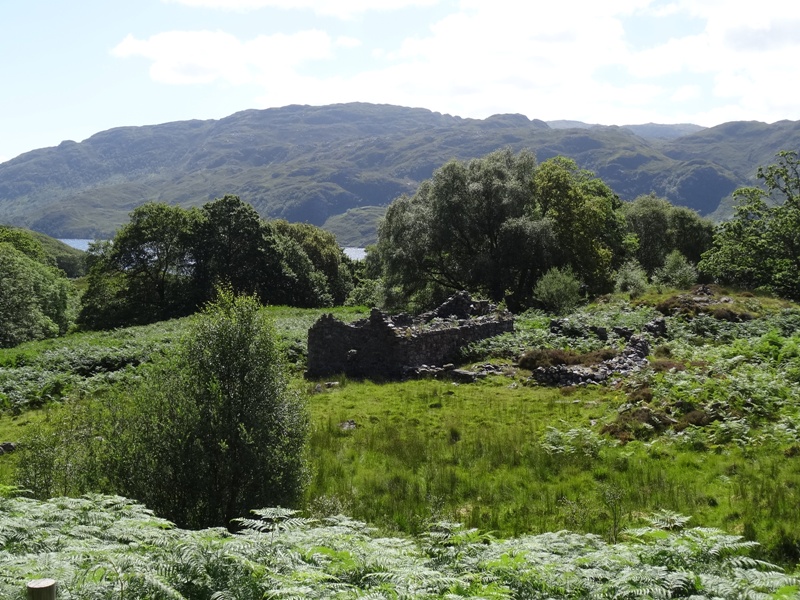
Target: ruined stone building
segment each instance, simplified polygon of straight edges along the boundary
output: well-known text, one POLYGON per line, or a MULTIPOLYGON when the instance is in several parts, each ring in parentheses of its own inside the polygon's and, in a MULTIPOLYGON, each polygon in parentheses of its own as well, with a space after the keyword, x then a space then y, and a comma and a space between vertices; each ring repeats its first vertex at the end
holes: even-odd
POLYGON ((496 308, 485 301, 475 301, 465 292, 459 292, 437 309, 414 318, 408 315, 389 316, 375 308, 368 319, 347 324, 328 314, 321 317, 308 331, 308 377, 322 377, 343 373, 349 376, 361 377, 399 378, 410 370, 423 365, 444 365, 458 360, 461 349, 466 345, 513 330, 513 317, 507 312, 496 312, 496 308))

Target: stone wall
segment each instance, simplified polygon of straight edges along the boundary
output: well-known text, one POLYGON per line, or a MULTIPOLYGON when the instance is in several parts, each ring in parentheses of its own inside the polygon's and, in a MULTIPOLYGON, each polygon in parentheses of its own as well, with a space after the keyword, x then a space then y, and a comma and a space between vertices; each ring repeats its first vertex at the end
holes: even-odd
MULTIPOLYGON (((322 377, 342 373, 348 376, 398 378, 411 369, 424 365, 442 365, 456 361, 461 348, 473 342, 513 331, 513 318, 507 314, 491 314, 486 303, 466 303, 473 311, 481 314, 474 316, 463 313, 447 320, 441 316, 447 310, 437 310, 423 316, 423 320, 413 320, 407 315, 391 317, 374 308, 369 318, 348 325, 329 314, 322 316, 308 331, 308 377, 322 377)), ((465 304, 464 293, 459 293, 442 306, 461 305, 465 304)))

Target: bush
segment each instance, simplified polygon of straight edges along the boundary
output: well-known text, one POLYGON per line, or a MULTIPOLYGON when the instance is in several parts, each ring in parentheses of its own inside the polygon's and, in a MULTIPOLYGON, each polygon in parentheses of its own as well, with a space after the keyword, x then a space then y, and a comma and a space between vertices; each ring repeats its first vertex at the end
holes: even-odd
POLYGON ((303 402, 288 388, 273 326, 254 298, 220 290, 219 297, 192 322, 173 359, 162 362, 143 372, 141 382, 131 388, 117 387, 98 402, 69 408, 52 426, 23 443, 19 482, 42 498, 55 494, 76 495, 92 491, 112 492, 138 498, 163 517, 187 527, 228 526, 233 518, 246 516, 250 509, 265 506, 292 506, 300 501, 306 477, 305 446, 309 420, 303 402))
POLYGON ((539 279, 534 289, 534 297, 547 310, 557 314, 563 314, 571 311, 581 302, 581 283, 569 268, 564 269, 552 268, 539 279))
POLYGON ((615 279, 615 291, 619 293, 628 293, 632 299, 639 296, 645 292, 648 286, 647 274, 643 267, 634 258, 624 263, 617 273, 615 279))
POLYGON ((308 424, 304 404, 288 389, 272 325, 254 298, 221 291, 217 300, 204 309, 180 347, 176 360, 160 382, 154 379, 138 393, 127 429, 120 443, 117 480, 131 486, 121 491, 140 499, 171 520, 193 527, 228 525, 233 518, 245 516, 250 509, 265 506, 291 506, 299 501, 305 479, 304 446, 308 424))
POLYGON ((594 351, 583 353, 557 348, 536 348, 528 351, 521 355, 518 362, 520 367, 532 371, 539 367, 548 367, 558 365, 580 365, 589 366, 598 364, 617 356, 618 352, 611 348, 604 348, 594 351))
POLYGON ((350 291, 343 305, 351 307, 354 306, 379 307, 383 306, 383 281, 380 279, 364 279, 350 291))
POLYGON ((667 255, 664 265, 655 271, 654 279, 662 284, 679 289, 687 289, 694 285, 697 281, 698 274, 695 268, 680 251, 674 250, 667 255))

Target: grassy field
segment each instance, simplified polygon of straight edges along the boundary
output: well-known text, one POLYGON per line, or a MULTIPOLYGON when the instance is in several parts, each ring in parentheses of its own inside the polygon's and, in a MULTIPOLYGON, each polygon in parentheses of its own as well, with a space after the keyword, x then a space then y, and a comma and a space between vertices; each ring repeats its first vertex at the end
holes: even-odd
MULTIPOLYGON (((463 350, 466 363, 492 361, 503 371, 471 385, 432 380, 385 383, 334 378, 336 385, 302 379, 306 331, 321 312, 269 307, 292 367, 294 384, 306 395, 313 423, 308 452, 312 469, 303 512, 310 517, 344 514, 392 532, 420 533, 437 520, 455 521, 503 537, 562 530, 599 534, 612 543, 654 511, 667 510, 691 517, 690 525, 719 528, 761 543, 760 556, 792 567, 800 561, 800 392, 800 310, 778 300, 716 291, 716 301, 704 304, 681 303, 674 291, 664 290, 634 302, 608 297, 567 317, 567 331, 581 332, 592 326, 636 328, 660 315, 654 306, 683 314, 666 317, 668 336, 652 341, 648 369, 598 386, 554 388, 537 385, 516 361, 522 352, 534 348, 572 350, 578 355, 602 348, 620 349, 625 342, 612 334, 606 342, 591 334, 551 334, 548 315, 529 313, 518 319, 516 332, 463 350), (663 415, 670 425, 658 427, 642 415, 663 415)), ((80 334, 0 351, 0 440, 17 441, 51 411, 69 410, 70 403, 137 376, 142 365, 168 352, 185 320, 105 333, 80 334)), ((14 454, 0 457, 0 483, 13 484, 14 454)), ((337 317, 352 320, 366 315, 365 309, 336 309, 337 317)))

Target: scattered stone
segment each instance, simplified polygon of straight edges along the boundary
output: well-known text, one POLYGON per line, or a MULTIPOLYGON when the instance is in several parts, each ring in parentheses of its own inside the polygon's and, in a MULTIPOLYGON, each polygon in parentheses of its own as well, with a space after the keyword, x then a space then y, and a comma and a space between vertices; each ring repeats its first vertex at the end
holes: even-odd
POLYGON ((643 326, 643 331, 650 334, 656 338, 665 337, 667 332, 666 323, 665 319, 663 317, 659 317, 651 321, 643 326))
POLYGON ((478 376, 478 372, 462 369, 454 369, 449 372, 449 376, 454 381, 458 383, 473 383, 477 380, 478 376))
POLYGON ((354 430, 359 426, 355 420, 349 419, 339 424, 339 428, 344 431, 354 430))
POLYGON ((329 381, 325 383, 325 387, 329 389, 331 388, 335 388, 340 386, 340 382, 336 381, 329 381))
POLYGON ((619 337, 625 339, 627 342, 635 332, 632 328, 620 326, 616 326, 612 328, 612 332, 619 337))
POLYGON ((614 375, 627 376, 641 369, 648 364, 647 357, 650 351, 650 344, 644 336, 631 334, 628 339, 628 345, 619 355, 593 366, 573 365, 555 365, 547 367, 538 367, 532 373, 531 377, 537 382, 544 385, 550 385, 562 387, 584 385, 595 385, 606 381, 614 375))
POLYGON ((2 442, 0 445, 0 455, 6 454, 14 452, 17 448, 17 443, 13 442, 2 442))

